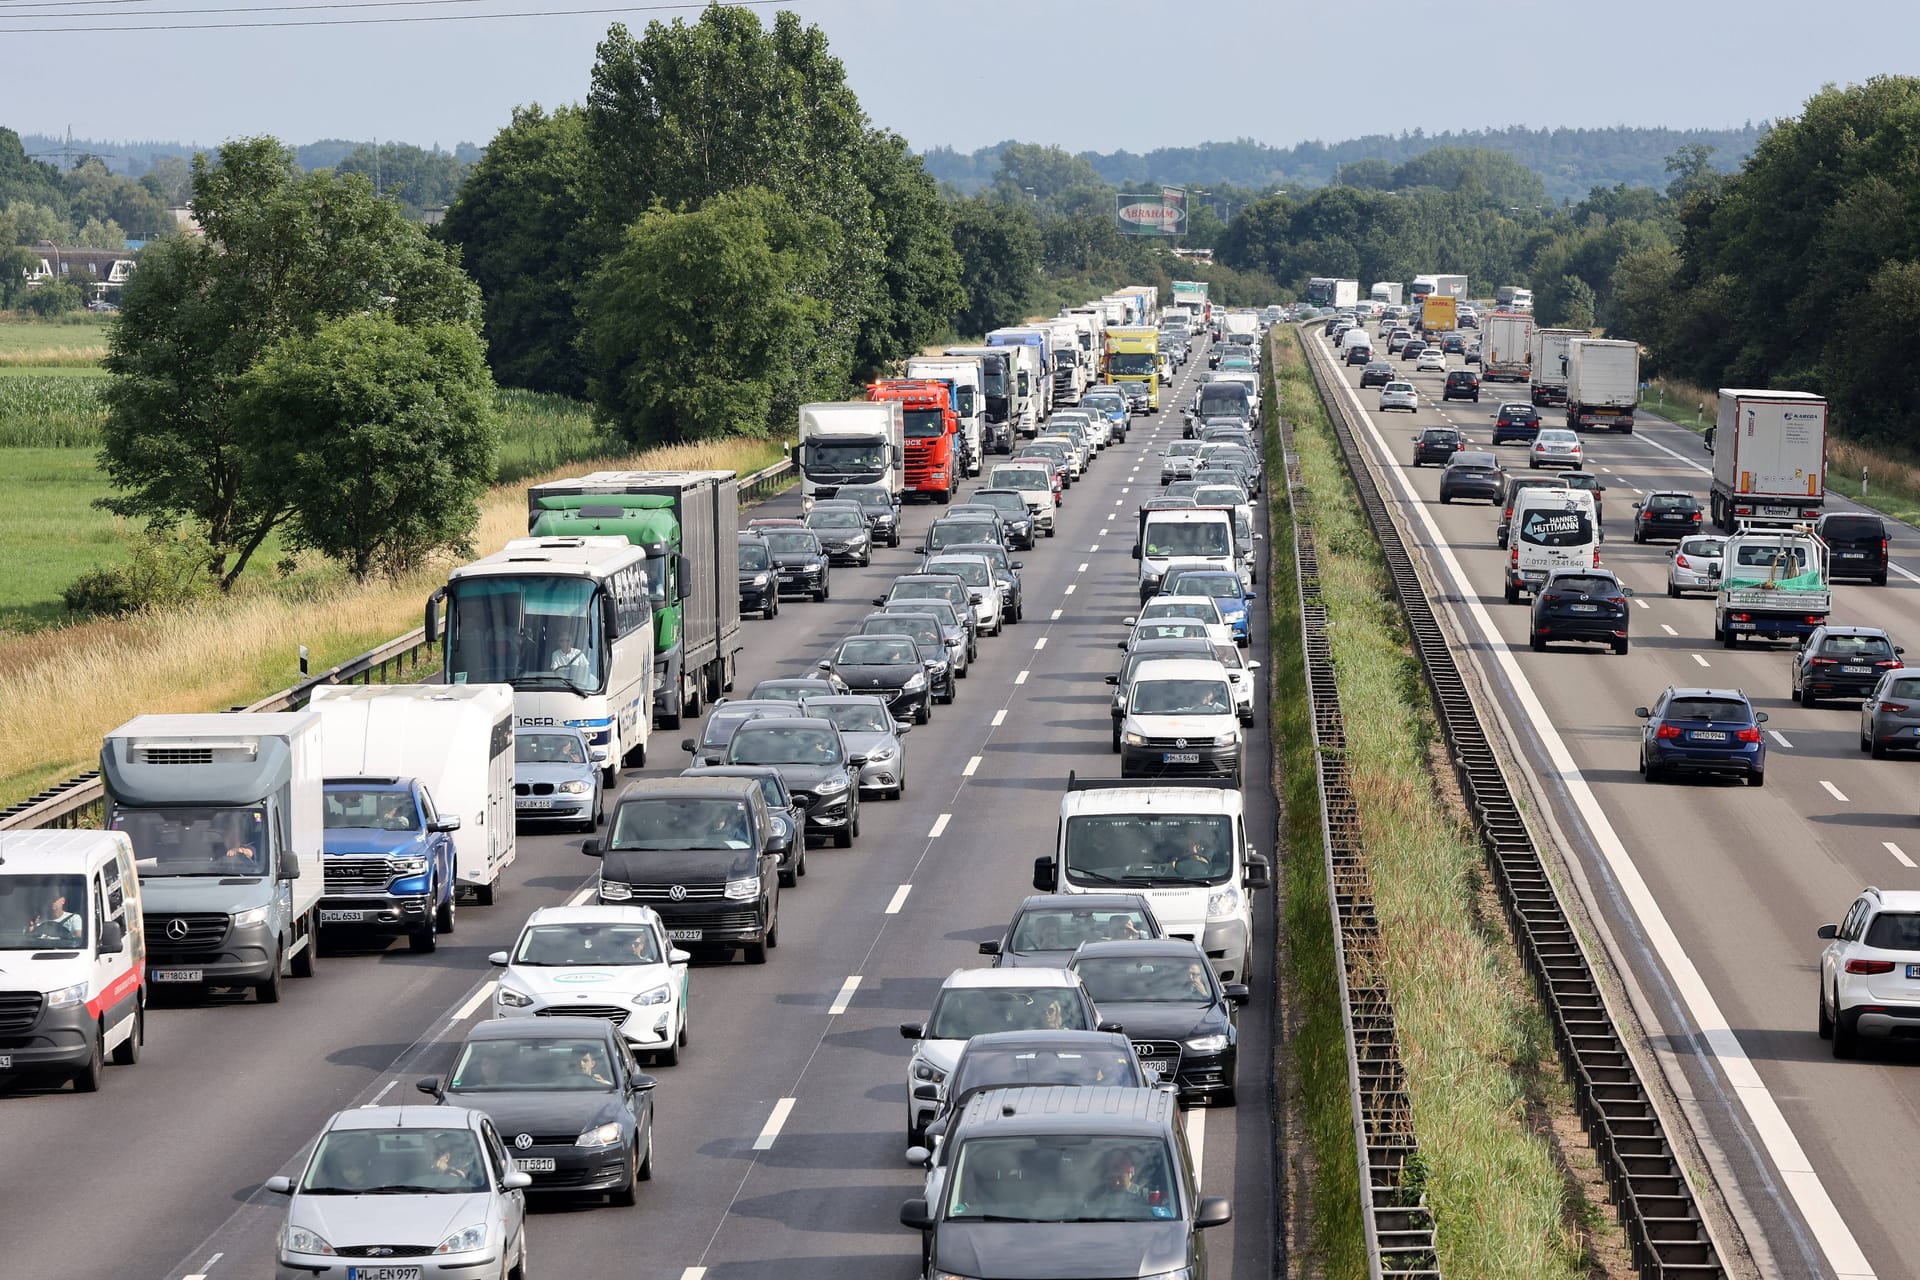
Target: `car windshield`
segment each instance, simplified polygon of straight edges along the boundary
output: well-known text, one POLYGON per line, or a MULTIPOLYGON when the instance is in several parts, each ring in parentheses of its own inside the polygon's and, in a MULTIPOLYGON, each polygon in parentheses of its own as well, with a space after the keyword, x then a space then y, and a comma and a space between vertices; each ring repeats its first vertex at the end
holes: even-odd
POLYGON ((931 616, 942 626, 958 628, 962 625, 959 617, 947 599, 922 599, 905 601, 884 610, 890 614, 911 613, 925 613, 931 616))
POLYGON ((828 510, 816 510, 808 515, 807 521, 809 528, 818 528, 862 531, 866 526, 865 518, 857 511, 844 509, 832 509, 828 510))
POLYGON ((890 713, 882 706, 859 704, 835 704, 817 708, 818 712, 845 732, 890 732, 894 728, 890 713))
POLYGON ((1410 383, 1402 382, 1392 382, 1383 387, 1383 393, 1409 394, 1414 390, 1410 383))
POLYGON ((545 967, 625 967, 660 964, 662 959, 656 930, 646 925, 587 922, 533 925, 524 931, 511 959, 514 965, 545 967))
POLYGON ((1717 560, 1724 552, 1724 539, 1712 537, 1684 539, 1678 548, 1681 554, 1717 560))
POLYGON ((1138 623, 1131 634, 1133 641, 1145 639, 1207 638, 1206 622, 1185 618, 1167 618, 1138 623))
POLYGON ((298 1189, 305 1195, 379 1195, 468 1194, 488 1191, 489 1183, 476 1134, 466 1127, 424 1128, 335 1129, 321 1136, 298 1189))
POLYGON ((939 645, 942 641, 937 624, 930 620, 921 620, 910 618, 874 618, 862 623, 861 633, 868 635, 909 635, 918 645, 939 645))
POLYGON ((1576 445, 1578 441, 1574 433, 1559 429, 1545 429, 1539 432, 1538 439, 1540 443, 1550 445, 1576 445))
POLYGON ((1214 598, 1241 597, 1244 593, 1237 575, 1223 573, 1184 573, 1170 579, 1165 588, 1173 593, 1183 595, 1201 595, 1214 598))
POLYGON ((1052 483, 1046 472, 1036 468, 1000 468, 995 470, 992 477, 995 484, 1019 490, 1049 489, 1052 483))
POLYGON ((763 571, 769 567, 770 560, 767 547, 757 544, 740 544, 738 548, 738 569, 752 572, 763 571))
POLYGON ((750 692, 750 698, 756 700, 784 702, 798 704, 808 696, 820 696, 834 691, 826 681, 768 680, 757 685, 750 692))
POLYGON ((1920 914, 1896 912, 1883 912, 1876 916, 1868 927, 1864 940, 1867 946, 1880 949, 1902 951, 1920 951, 1920 914))
POLYGON ((820 549, 817 535, 809 531, 785 529, 768 529, 764 534, 770 548, 776 554, 818 554, 820 549))
POLYGON ((1662 717, 1666 720, 1705 720, 1726 723, 1744 724, 1751 722, 1751 712, 1746 704, 1738 700, 1706 697, 1676 697, 1668 705, 1662 717))
POLYGON ((965 587, 939 582, 904 582, 894 585, 889 600, 939 600, 956 605, 965 587))
POLYGON ((874 507, 891 508, 891 492, 880 486, 852 486, 839 489, 837 496, 841 498, 856 501, 864 507, 874 507))
POLYGON ((1741 546, 1736 553, 1736 563, 1741 569, 1770 573, 1775 577, 1795 577, 1806 571, 1805 549, 1795 546, 1760 545, 1741 546))
POLYGON ((759 727, 749 724, 736 733, 729 745, 728 763, 779 765, 828 765, 845 763, 837 731, 826 724, 819 728, 803 727, 759 727))
POLYGON ((79 947, 86 937, 86 916, 89 906, 85 877, 78 875, 56 874, 0 874, 0 950, 28 951, 79 947))
POLYGON ((761 709, 746 709, 735 711, 723 707, 715 709, 709 718, 702 736, 703 744, 713 746, 723 745, 729 741, 739 726, 746 721, 769 713, 761 709))
MULTIPOLYGON (((390 788, 362 788, 329 786, 324 791, 323 824, 324 829, 369 829, 398 832, 420 830, 418 809, 409 791, 390 788)), ((516 760, 520 760, 523 738, 516 738, 516 760)))
POLYGON ((1068 818, 1066 834, 1066 859, 1068 879, 1085 886, 1222 883, 1232 876, 1234 856, 1233 818, 1225 814, 1156 815, 1120 814, 1087 814, 1068 818))
POLYGON ((1891 659, 1893 655, 1893 646, 1887 638, 1880 636, 1852 635, 1830 635, 1823 639, 1820 649, 1821 655, 1835 657, 1846 661, 1891 659))
POLYGON ((587 756, 581 739, 571 735, 543 733, 521 733, 515 737, 515 762, 523 763, 586 764, 587 756))
POLYGON ((1210 967, 1204 957, 1154 956, 1089 956, 1076 961, 1073 967, 1097 1005, 1101 1003, 1210 1003, 1216 998, 1210 967))
POLYGON ((1044 1085, 1140 1087, 1144 1084, 1133 1057, 1123 1049, 1095 1048, 980 1047, 977 1041, 964 1052, 947 1084, 948 1097, 956 1100, 973 1091, 986 1088, 1044 1085))
POLYGON ((857 636, 843 641, 835 656, 835 665, 917 665, 919 661, 917 650, 910 640, 885 636, 857 636))
POLYGON ((111 826, 128 834, 134 848, 136 870, 142 879, 167 876, 259 876, 267 873, 265 811, 252 807, 185 806, 153 809, 114 807, 111 826))
POLYGON ((944 989, 938 997, 925 1030, 925 1038, 939 1040, 964 1040, 987 1032, 1046 1030, 1090 1030, 1079 994, 1072 987, 960 987, 944 989))
POLYGON ((972 494, 971 502, 990 505, 999 510, 1024 516, 1026 510, 1024 501, 1018 493, 987 492, 983 491, 972 494))
POLYGON ((1143 606, 1139 619, 1144 620, 1166 617, 1181 617, 1216 623, 1220 621, 1218 608, 1209 597, 1190 599, 1156 599, 1143 606))
POLYGON ((927 566, 928 571, 952 574, 960 578, 970 586, 979 587, 992 586, 993 579, 990 566, 982 560, 938 560, 930 562, 927 566))
POLYGON ((1134 908, 1041 908, 1022 912, 1012 929, 1009 949, 1016 952, 1051 951, 1072 951, 1084 942, 1148 939, 1159 936, 1144 912, 1134 908))
POLYGON ((1128 708, 1137 715, 1185 715, 1232 714, 1230 693, 1226 681, 1205 679, 1135 681, 1129 690, 1128 708))
POLYGON ((1834 517, 1823 521, 1820 526, 1820 532, 1828 541, 1865 539, 1874 540, 1887 538, 1885 526, 1878 518, 1834 517))
POLYGON ((1057 1223, 1062 1222, 1148 1221, 1178 1216, 1180 1195, 1169 1148, 1164 1140, 1134 1136, 1107 1136, 1081 1133, 972 1137, 960 1142, 944 1206, 948 1220, 1057 1223))
MULTIPOLYGON (((943 522, 929 527, 927 545, 932 551, 959 544, 997 541, 998 532, 992 523, 979 521, 959 521, 950 523, 943 522)), ((957 572, 957 570, 942 568, 939 572, 957 572)))
POLYGON ((452 1091, 606 1091, 612 1088, 614 1074, 607 1046, 598 1040, 582 1038, 493 1039, 470 1041, 464 1047, 449 1078, 452 1091))
POLYGON ((752 844, 747 804, 732 798, 664 797, 630 798, 618 806, 607 846, 608 850, 629 850, 748 849, 752 844))

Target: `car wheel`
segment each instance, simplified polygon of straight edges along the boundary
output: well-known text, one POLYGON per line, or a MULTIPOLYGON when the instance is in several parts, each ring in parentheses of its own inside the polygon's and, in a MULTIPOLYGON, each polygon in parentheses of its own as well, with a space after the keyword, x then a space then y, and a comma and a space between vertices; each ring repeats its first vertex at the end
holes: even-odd
POLYGON ((1657 784, 1664 782, 1666 777, 1665 772, 1660 766, 1648 762, 1643 765, 1643 773, 1647 782, 1657 784))
POLYGON ((1879 586, 1883 586, 1887 585, 1888 577, 1888 573, 1882 572, 1883 573, 1874 574, 1870 579, 1873 585, 1879 586))
POLYGON ((650 1125, 645 1147, 636 1174, 638 1181, 651 1181, 653 1175, 652 1160, 653 1148, 652 1133, 650 1125))
POLYGON ((434 919, 431 915, 424 926, 408 934, 409 951, 414 954, 431 954, 437 950, 437 932, 434 919))
POLYGON ((915 722, 920 725, 925 725, 929 723, 931 718, 930 702, 924 700, 915 710, 915 722))
POLYGON ((814 590, 812 597, 815 602, 825 602, 829 597, 829 588, 827 582, 823 576, 822 584, 815 592, 814 590))
POLYGON ((1441 505, 1449 505, 1451 500, 1449 495, 1443 491, 1439 496, 1438 500, 1441 505))
POLYGON ((833 835, 835 848, 848 849, 852 847, 854 839, 854 834, 850 827, 836 831, 833 835))
POLYGON ((90 1058, 71 1075, 76 1093, 93 1093, 99 1091, 105 1063, 104 1031, 97 1023, 93 1031, 90 1058))
POLYGON ((1765 775, 1764 770, 1751 772, 1747 776, 1747 785, 1758 788, 1763 788, 1765 785, 1765 775))
POLYGON ((1509 604, 1514 604, 1518 602, 1519 594, 1516 585, 1511 582, 1506 582, 1504 589, 1504 594, 1505 602, 1509 604))
POLYGON ((1643 531, 1636 526, 1632 536, 1632 541, 1637 544, 1644 544, 1646 540, 1643 531))
POLYGON ((139 1060, 144 1040, 144 1006, 137 1002, 130 1033, 127 1038, 114 1048, 111 1053, 111 1061, 117 1065, 135 1065, 139 1060))
POLYGON ((1545 648, 1545 640, 1536 630, 1530 634, 1529 643, 1533 652, 1544 652, 1545 648))
POLYGON ((1803 687, 1800 692, 1800 705, 1806 709, 1814 709, 1820 704, 1817 696, 1809 689, 1803 687))
POLYGON ((781 887, 788 888, 794 887, 797 882, 797 861, 794 865, 778 873, 778 882, 781 887))
POLYGON ((745 962, 750 965, 764 965, 767 960, 767 947, 765 943, 750 943, 745 945, 743 949, 745 962))
POLYGON ((1829 1014, 1824 989, 1817 993, 1817 1035, 1824 1040, 1832 1040, 1834 1035, 1834 1023, 1829 1014))
POLYGON ((1669 581, 1667 588, 1667 597, 1676 599, 1681 598, 1682 593, 1676 585, 1669 581))
POLYGON ((1728 629, 1723 631, 1722 636, 1722 641, 1723 647, 1730 650, 1736 649, 1738 644, 1737 633, 1728 629))
POLYGON ((1619 638, 1614 641, 1613 648, 1613 652, 1617 655, 1623 655, 1629 652, 1630 642, 1628 638, 1619 638))
POLYGON ((609 1193, 609 1200, 612 1205, 618 1207, 633 1207, 637 1202, 638 1163, 640 1158, 640 1149, 637 1139, 629 1151, 629 1163, 627 1177, 623 1184, 609 1193))
POLYGON ((1871 742, 1864 748, 1869 751, 1871 758, 1879 760, 1888 758, 1888 752, 1885 746, 1877 742, 1871 742))
POLYGON ((1839 1009, 1836 998, 1833 1022, 1832 1049, 1833 1056, 1837 1059, 1855 1059, 1859 1051, 1858 1035, 1855 1023, 1849 1021, 1839 1009))
POLYGON ((807 876, 806 848, 807 849, 805 838, 802 836, 796 858, 796 877, 803 877, 807 876))
POLYGON ((477 904, 483 906, 494 906, 497 895, 497 884, 487 884, 476 887, 475 898, 477 904))

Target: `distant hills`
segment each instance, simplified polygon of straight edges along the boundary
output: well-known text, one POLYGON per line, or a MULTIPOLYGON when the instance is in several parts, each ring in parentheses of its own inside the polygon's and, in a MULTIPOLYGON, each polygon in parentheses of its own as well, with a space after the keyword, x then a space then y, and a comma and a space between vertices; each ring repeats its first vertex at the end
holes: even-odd
MULTIPOLYGON (((159 157, 190 157, 199 152, 216 150, 214 145, 197 145, 170 141, 148 140, 115 141, 75 138, 71 139, 21 132, 22 145, 30 157, 68 168, 83 154, 100 157, 110 171, 137 178, 149 171, 159 157)), ((297 163, 305 170, 334 167, 360 147, 371 146, 372 140, 323 139, 295 147, 297 163)), ((450 153, 467 164, 478 160, 484 149, 475 143, 461 142, 450 153)), ((443 150, 436 142, 425 150, 436 154, 443 150)), ((385 138, 382 147, 393 141, 385 138)))

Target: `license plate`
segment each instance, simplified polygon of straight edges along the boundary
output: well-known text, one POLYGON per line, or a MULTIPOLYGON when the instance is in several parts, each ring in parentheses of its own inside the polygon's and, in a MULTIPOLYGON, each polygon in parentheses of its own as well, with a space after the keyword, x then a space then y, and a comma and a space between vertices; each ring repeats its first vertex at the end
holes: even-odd
POLYGON ((1732 622, 1728 624, 1729 629, 1739 631, 1750 631, 1755 629, 1757 624, 1750 622, 1732 622))
POLYGON ((1598 613, 1598 606, 1591 604, 1574 604, 1570 606, 1570 611, 1578 613, 1598 613))
POLYGON ((1760 507, 1761 514, 1768 516, 1784 516, 1793 514, 1793 509, 1785 506, 1769 505, 1764 505, 1760 507))
POLYGON ((528 1173, 553 1173, 556 1168, 555 1158, 547 1157, 545 1158, 515 1158, 513 1163, 516 1171, 528 1173))
POLYGON ((552 808, 555 802, 550 798, 542 798, 540 799, 524 799, 517 801, 517 808, 524 809, 544 810, 552 808))
POLYGON ((1865 552, 1849 551, 1843 551, 1838 553, 1839 557, 1843 559, 1861 559, 1865 557, 1865 552))
POLYGON ((1168 752, 1163 754, 1163 763, 1170 764, 1198 764, 1200 759, 1198 752, 1168 752))
POLYGON ((1861 675, 1870 674, 1871 669, 1864 666, 1843 666, 1841 669, 1843 674, 1856 675, 1861 675))
POLYGON ((321 924, 346 923, 359 923, 364 921, 366 917, 366 912, 359 910, 337 910, 323 909, 320 913, 320 920, 321 924))
POLYGON ((149 969, 148 980, 156 982, 199 982, 203 980, 203 970, 197 969, 167 968, 149 969))
POLYGON ((348 1266, 347 1271, 348 1280, 421 1280, 422 1271, 420 1265, 377 1265, 375 1266, 348 1266))
POLYGON ((1723 731, 1693 731, 1691 737, 1695 740, 1704 741, 1723 742, 1729 740, 1729 735, 1723 731))
MULTIPOLYGON (((1909 963, 1905 967, 1905 974, 1908 979, 1920 979, 1920 964, 1909 963)), ((5 1065, 1 1061, 0 1065, 5 1065)))
POLYGON ((12 1055, 8 1054, 0 1054, 0 1070, 7 1070, 12 1068, 12 1055))
POLYGON ((683 929, 667 929, 668 938, 673 941, 698 942, 702 940, 704 931, 700 929, 683 929))

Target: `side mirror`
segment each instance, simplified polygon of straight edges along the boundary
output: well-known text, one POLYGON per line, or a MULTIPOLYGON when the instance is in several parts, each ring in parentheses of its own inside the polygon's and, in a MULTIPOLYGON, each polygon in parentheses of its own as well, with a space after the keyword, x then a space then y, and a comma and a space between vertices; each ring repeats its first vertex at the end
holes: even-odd
POLYGON ((1249 670, 1257 670, 1261 669, 1262 665, 1259 661, 1249 659, 1243 665, 1249 670))
POLYGON ((991 940, 978 943, 978 953, 987 956, 998 956, 1002 954, 1002 943, 998 940, 991 940))
POLYGON ((1025 567, 1023 561, 1019 560, 1013 560, 1009 562, 1012 570, 1021 570, 1025 567))
POLYGON ((927 1146, 913 1146, 906 1149, 905 1156, 908 1163, 925 1166, 932 1160, 932 1151, 927 1146))
POLYGON ((1623 596, 1630 597, 1634 596, 1636 594, 1632 588, 1623 585, 1622 590, 1623 596))
POLYGON ((1837 924, 1824 924, 1818 928, 1816 935, 1818 939, 1829 940, 1837 938, 1838 928, 1837 924))
POLYGON ((517 1170, 506 1172, 501 1181, 502 1188, 506 1190, 524 1190, 532 1185, 532 1180, 530 1174, 517 1170))
POLYGON ((1716 563, 1709 566, 1708 575, 1711 579, 1718 580, 1723 576, 1722 571, 1722 566, 1716 563))
POLYGON ((656 1087, 658 1082, 656 1078, 647 1074, 637 1074, 631 1078, 630 1084, 635 1091, 642 1092, 652 1091, 656 1087))
POLYGON ((1041 892, 1053 892, 1056 888, 1056 881, 1053 858, 1049 856, 1041 856, 1034 859, 1032 883, 1034 888, 1041 892))
POLYGON ((697 749, 696 741, 692 738, 684 738, 681 744, 682 749, 687 753, 692 754, 696 753, 697 749))
POLYGON ((1138 542, 1131 546, 1131 559, 1138 560, 1142 558, 1141 551, 1141 546, 1138 542))
POLYGON ((107 921, 100 927, 97 949, 98 953, 106 954, 118 952, 125 943, 125 929, 118 921, 107 921))
POLYGON ((426 1077, 417 1080, 415 1086, 417 1091, 435 1098, 444 1102, 444 1093, 438 1077, 426 1077))
POLYGON ((903 1226, 921 1230, 930 1230, 935 1223, 929 1210, 928 1203, 923 1197, 904 1201, 900 1210, 900 1220, 903 1226))
POLYGON ((498 967, 505 967, 509 961, 509 953, 505 951, 496 951, 489 954, 488 959, 489 964, 498 967))
POLYGON ((1194 1224, 1196 1229, 1207 1229, 1232 1222, 1232 1210, 1230 1200, 1224 1197, 1208 1196, 1200 1200, 1194 1224))
POLYGON ((913 727, 910 722, 894 721, 894 732, 896 736, 904 736, 910 733, 913 727))
POLYGON ((815 663, 816 669, 826 671, 831 669, 831 661, 823 659, 815 663))
POLYGON ((1644 706, 1640 706, 1633 709, 1633 714, 1636 718, 1643 719, 1650 719, 1650 709, 1644 706))
POLYGON ((1115 1034, 1124 1034, 1124 1025, 1116 1021, 1105 1020, 1098 1023, 1096 1030, 1104 1033, 1115 1034))
POLYGON ((581 845, 581 851, 583 855, 591 857, 601 857, 605 854, 601 843, 598 839, 588 839, 581 845))
POLYGON ((1250 988, 1243 984, 1228 984, 1222 989, 1227 1001, 1238 1006, 1244 1004, 1250 999, 1250 988))
POLYGON ((924 543, 914 546, 913 553, 924 556, 929 554, 928 548, 924 543))
POLYGON ((1120 677, 1116 674, 1110 674, 1104 677, 1104 681, 1107 685, 1117 687, 1120 677))
POLYGON ((922 1039, 924 1035, 924 1023, 901 1023, 898 1028, 902 1038, 916 1041, 922 1039))
POLYGON ((1904 654, 1904 647, 1899 646, 1895 646, 1894 651, 1897 656, 1904 654))
POLYGON ((263 1189, 271 1193, 282 1195, 290 1195, 293 1190, 293 1183, 289 1177, 282 1175, 276 1175, 268 1179, 263 1185, 263 1189))
POLYGON ((1243 881, 1243 887, 1250 889, 1265 889, 1271 886, 1271 867, 1264 855, 1250 854, 1247 859, 1247 866, 1243 881))
POLYGON ((284 881, 300 878, 301 872, 298 858, 287 854, 282 854, 277 870, 276 879, 284 881))
POLYGON ((676 965, 683 965, 689 963, 692 957, 690 952, 677 948, 671 948, 668 953, 668 963, 676 965))
POLYGON ((1137 616, 1129 616, 1123 619, 1122 625, 1130 627, 1137 625, 1137 616))
POLYGON ((1757 712, 1755 718, 1756 724, 1766 723, 1769 718, 1768 713, 1762 712, 1757 712))
POLYGON ((871 602, 876 606, 884 606, 887 602, 886 597, 882 596, 883 597, 874 597, 871 602))

